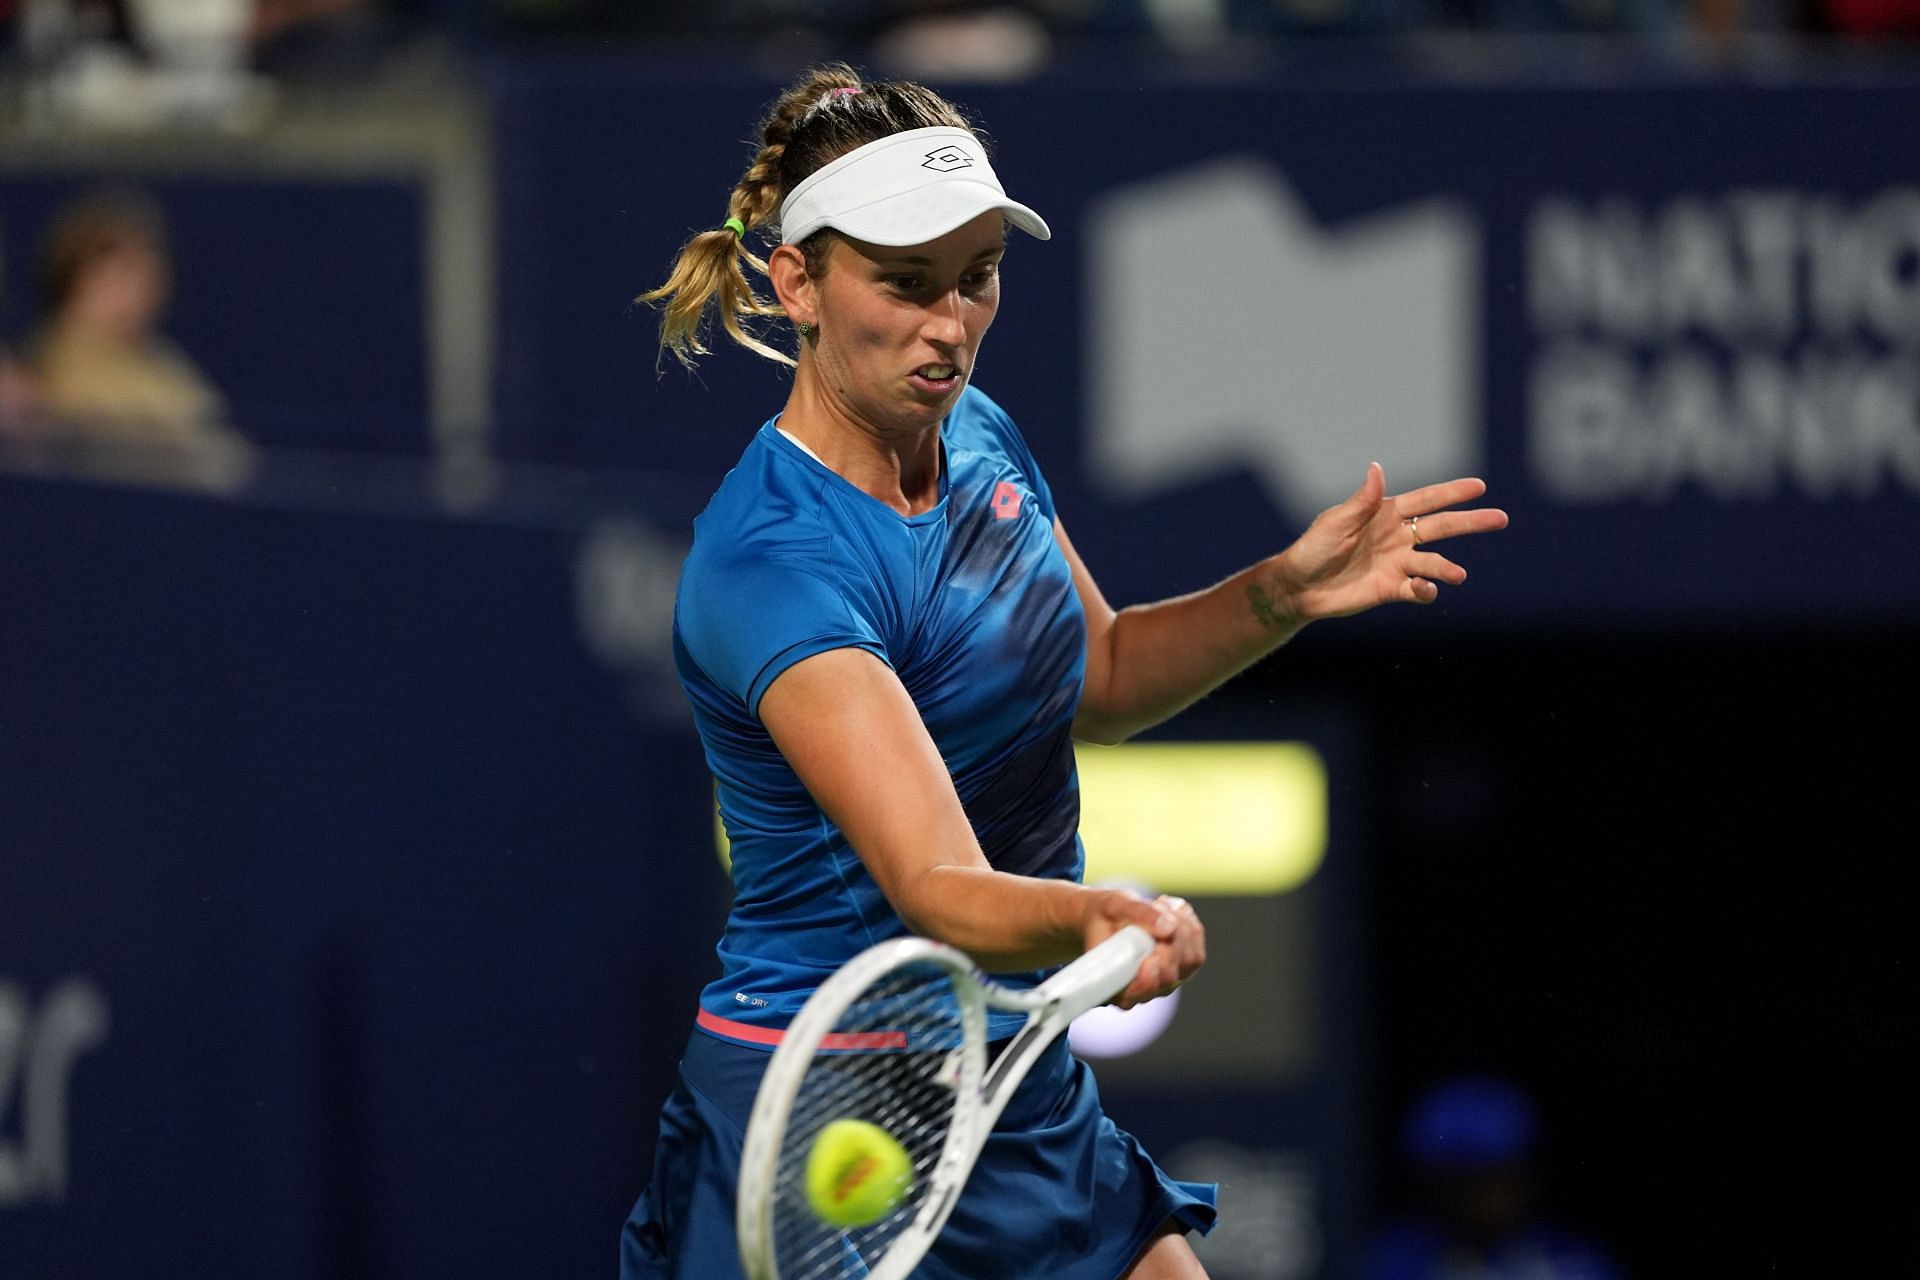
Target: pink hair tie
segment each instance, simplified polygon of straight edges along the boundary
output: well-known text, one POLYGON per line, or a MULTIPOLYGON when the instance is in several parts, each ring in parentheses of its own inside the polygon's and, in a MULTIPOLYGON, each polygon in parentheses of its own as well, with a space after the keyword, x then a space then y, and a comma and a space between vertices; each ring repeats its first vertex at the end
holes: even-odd
POLYGON ((810 119, 817 113, 829 107, 842 98, 859 94, 862 87, 837 87, 824 91, 807 110, 803 119, 810 119))

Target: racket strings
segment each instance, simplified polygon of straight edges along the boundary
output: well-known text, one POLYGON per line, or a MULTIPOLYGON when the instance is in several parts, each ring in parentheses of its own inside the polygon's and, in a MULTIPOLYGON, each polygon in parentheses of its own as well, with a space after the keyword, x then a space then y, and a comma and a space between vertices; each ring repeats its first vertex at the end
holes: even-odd
POLYGON ((849 1006, 823 1044, 860 1047, 818 1049, 799 1083, 778 1158, 772 1197, 772 1239, 780 1280, 818 1280, 865 1275, 918 1214, 952 1125, 960 1076, 957 1059, 963 1040, 960 1006, 947 971, 935 965, 914 965, 889 972, 849 1006), (807 1199, 806 1168, 815 1138, 826 1125, 840 1119, 862 1120, 882 1128, 904 1147, 913 1168, 912 1184, 891 1211, 874 1223, 842 1229, 817 1216, 807 1199))

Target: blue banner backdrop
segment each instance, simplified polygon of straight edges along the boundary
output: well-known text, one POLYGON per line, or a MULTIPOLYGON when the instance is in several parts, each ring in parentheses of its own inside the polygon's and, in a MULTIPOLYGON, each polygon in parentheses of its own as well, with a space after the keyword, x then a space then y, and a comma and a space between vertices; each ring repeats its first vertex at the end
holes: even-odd
MULTIPOLYGON (((1912 84, 1553 87, 1192 83, 1140 73, 954 89, 994 136, 1002 179, 1053 223, 1052 243, 1016 237, 1005 267, 1004 304, 976 377, 1024 426, 1088 563, 1120 601, 1200 584, 1275 548, 1380 460, 1395 487, 1481 473, 1515 520, 1512 534, 1460 551, 1474 578, 1456 610, 1477 623, 1555 624, 1912 619, 1920 610, 1920 571, 1900 549, 1920 488, 1920 270, 1920 89, 1912 84)), ((720 223, 755 119, 779 86, 628 67, 517 63, 499 79, 503 345, 499 389, 503 450, 516 457, 720 471, 785 396, 783 374, 749 355, 721 352, 697 376, 655 367, 652 319, 630 300, 657 281, 689 232, 720 223)), ((1359 632, 1402 625, 1386 615, 1354 624, 1359 632)))
MULTIPOLYGON (((631 307, 690 231, 719 221, 771 82, 522 61, 499 72, 499 449, 512 460, 585 465, 447 514, 424 471, 268 472, 235 499, 0 476, 0 600, 0 969, 0 1256, 9 1275, 606 1275, 725 901, 710 852, 709 782, 662 659, 665 616, 692 512, 785 391, 781 373, 739 352, 656 375, 650 318, 631 307), (634 492, 587 501, 621 472, 634 492)), ((1461 627, 1846 623, 1920 619, 1920 572, 1902 551, 1920 481, 1920 140, 1915 87, 1311 88, 1106 76, 956 92, 991 127, 1006 182, 1054 223, 1052 243, 1015 242, 979 381, 1023 423, 1089 564, 1121 602, 1197 585, 1280 543, 1378 458, 1397 484, 1482 472, 1516 527, 1461 553, 1474 581, 1443 607, 1461 627)), ((1273 1213, 1321 1216, 1256 1246, 1337 1272, 1355 1233, 1358 1029, 1331 1024, 1315 1075, 1167 1092, 1115 1072, 1114 1109, 1201 1174, 1233 1160, 1273 1213)), ((344 294, 307 314, 308 356, 258 369, 286 373, 286 442, 382 449, 384 419, 420 421, 417 240, 340 265, 409 284, 355 287, 373 317, 357 332, 344 294), (359 393, 296 382, 379 339, 397 357, 359 393), (330 407, 363 425, 309 434, 330 407)), ((1364 752, 1335 709, 1280 726, 1265 707, 1256 732, 1327 740, 1342 875, 1365 844, 1364 752)), ((318 193, 293 185, 230 195, 255 211, 337 194, 327 226, 417 227, 417 195, 404 187, 318 193)), ((1316 883, 1329 941, 1315 990, 1331 1009, 1359 1007, 1351 880, 1316 883)), ((244 352, 245 307, 176 332, 215 371, 244 352)), ((226 213, 214 191, 161 186, 184 252, 226 213)), ((56 187, 9 177, 1 220, 16 292, 26 205, 52 208, 56 187)), ((1406 626, 1391 610, 1350 624, 1343 639, 1406 626)), ((1240 733, 1197 718, 1181 733, 1240 733)))
POLYGON ((591 1276, 611 1273, 619 1223, 644 1180, 652 1129, 711 957, 726 888, 711 852, 709 781, 692 732, 658 717, 657 671, 618 659, 620 618, 584 616, 582 583, 611 577, 648 535, 645 521, 532 520, 525 511, 460 522, 393 498, 382 511, 317 510, 257 492, 240 501, 0 477, 0 591, 11 616, 0 646, 0 1102, 0 1271, 9 1276, 105 1280, 127 1276, 591 1276))

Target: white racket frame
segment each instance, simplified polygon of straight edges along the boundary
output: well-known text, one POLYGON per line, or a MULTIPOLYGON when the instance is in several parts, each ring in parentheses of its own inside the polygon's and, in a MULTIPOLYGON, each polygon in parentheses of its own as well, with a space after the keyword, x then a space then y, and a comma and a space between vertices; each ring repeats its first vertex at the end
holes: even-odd
POLYGON ((749 1280, 781 1280, 773 1250, 773 1186, 796 1092, 821 1042, 852 1003, 888 973, 908 965, 931 964, 948 971, 961 1011, 963 1042, 947 1070, 955 1072, 955 1108, 950 1128, 913 1222, 894 1238, 881 1258, 868 1261, 868 1280, 902 1280, 927 1252, 947 1220, 995 1121, 1042 1052, 1074 1019, 1123 991, 1155 944, 1145 929, 1128 925, 1034 989, 1013 991, 990 980, 958 949, 922 938, 901 939, 872 946, 846 963, 812 995, 784 1033, 759 1087, 744 1141, 736 1206, 736 1226, 742 1263, 749 1280), (1026 1023, 990 1067, 986 1061, 986 1010, 1026 1013, 1026 1023))

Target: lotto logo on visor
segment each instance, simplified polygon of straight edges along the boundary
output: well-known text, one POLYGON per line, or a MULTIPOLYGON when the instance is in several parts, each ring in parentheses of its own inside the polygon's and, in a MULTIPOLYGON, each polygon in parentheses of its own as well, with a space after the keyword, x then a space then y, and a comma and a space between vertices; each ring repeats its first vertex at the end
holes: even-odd
POLYGON ((921 166, 943 173, 966 167, 972 167, 974 161, 958 146, 948 145, 927 153, 921 166))

